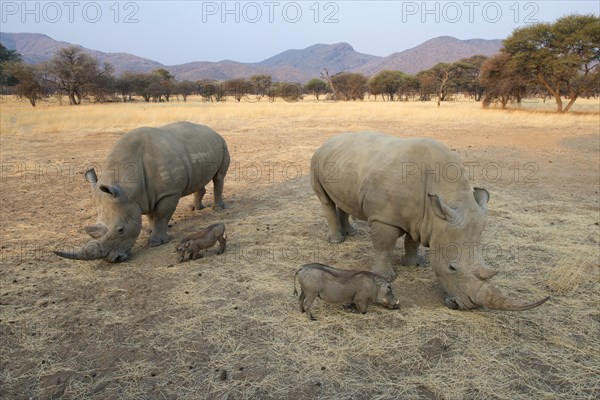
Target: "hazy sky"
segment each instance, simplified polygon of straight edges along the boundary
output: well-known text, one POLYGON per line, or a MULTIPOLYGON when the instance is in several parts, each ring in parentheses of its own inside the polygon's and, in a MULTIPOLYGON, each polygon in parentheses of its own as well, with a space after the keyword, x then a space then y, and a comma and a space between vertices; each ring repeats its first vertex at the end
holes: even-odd
POLYGON ((567 1, 303 1, 73 1, 8 1, 0 0, 0 31, 5 32, 28 32, 43 33, 55 39, 106 52, 127 52, 171 65, 194 61, 216 61, 227 59, 245 62, 259 61, 291 48, 298 49, 318 43, 348 42, 359 52, 382 56, 410 48, 436 36, 449 35, 462 39, 478 38, 491 39, 502 39, 508 36, 514 28, 537 22, 549 22, 571 13, 600 14, 600 4, 597 0, 567 1))

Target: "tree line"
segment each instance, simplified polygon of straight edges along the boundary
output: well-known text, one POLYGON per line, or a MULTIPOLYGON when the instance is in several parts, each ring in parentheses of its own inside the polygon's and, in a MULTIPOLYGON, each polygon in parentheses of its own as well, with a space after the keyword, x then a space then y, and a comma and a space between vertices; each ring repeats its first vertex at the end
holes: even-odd
POLYGON ((0 44, 0 78, 2 87, 35 105, 39 100, 55 94, 67 97, 70 105, 78 105, 84 100, 95 102, 122 101, 168 102, 175 98, 185 101, 189 95, 198 95, 208 102, 224 101, 228 98, 238 101, 282 98, 288 101, 297 101, 308 95, 314 96, 315 100, 359 101, 371 96, 387 101, 436 101, 438 106, 459 96, 482 102, 484 108, 496 103, 505 109, 509 103, 520 103, 525 97, 555 98, 558 112, 567 112, 579 96, 597 96, 600 92, 600 18, 592 15, 571 15, 559 19, 554 23, 541 23, 517 29, 503 43, 503 47, 499 53, 489 58, 479 55, 463 59, 453 63, 441 63, 414 75, 398 71, 384 70, 371 77, 358 73, 340 72, 330 75, 327 69, 303 85, 293 82, 274 82, 269 74, 221 81, 205 79, 193 82, 188 80, 179 81, 166 69, 160 68, 148 73, 126 72, 115 78, 111 64, 102 64, 76 46, 61 48, 48 62, 34 65, 24 64, 16 52, 8 50, 0 44))

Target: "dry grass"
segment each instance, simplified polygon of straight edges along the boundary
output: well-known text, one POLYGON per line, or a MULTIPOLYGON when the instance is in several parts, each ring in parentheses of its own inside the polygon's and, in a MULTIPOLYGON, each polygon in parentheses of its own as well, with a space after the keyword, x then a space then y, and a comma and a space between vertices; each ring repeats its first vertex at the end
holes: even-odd
POLYGON ((207 103, 196 97, 189 97, 188 102, 152 103, 117 103, 69 108, 68 118, 65 118, 65 106, 55 103, 42 103, 35 109, 25 102, 16 102, 9 98, 3 105, 4 111, 0 117, 0 128, 4 135, 24 133, 43 133, 62 134, 72 132, 86 133, 103 132, 117 132, 142 126, 157 126, 177 120, 185 120, 202 123, 212 126, 225 123, 231 119, 230 124, 240 125, 241 129, 258 128, 248 122, 256 119, 266 123, 279 119, 293 118, 298 121, 311 123, 317 120, 338 120, 349 119, 365 123, 385 120, 419 123, 424 120, 439 123, 472 121, 478 123, 519 123, 534 127, 544 127, 548 126, 567 127, 573 120, 589 122, 597 121, 598 100, 579 100, 574 110, 586 115, 561 115, 554 113, 548 103, 530 102, 506 112, 481 109, 480 104, 467 101, 445 103, 439 110, 434 102, 383 102, 379 101, 351 102, 314 102, 308 96, 303 102, 286 102, 279 99, 275 104, 265 99, 258 101, 246 101, 241 104, 231 99, 223 103, 207 103), (528 112, 544 110, 549 112, 528 112))
POLYGON ((195 398, 226 399, 308 398, 357 399, 500 399, 557 398, 594 399, 599 397, 600 347, 599 219, 598 115, 560 115, 514 111, 483 110, 476 104, 395 103, 200 103, 87 105, 74 108, 52 105, 35 108, 11 101, 0 104, 2 164, 0 223, 2 262, 0 273, 0 398, 156 399, 195 398), (308 161, 313 151, 328 137, 344 130, 374 129, 398 136, 431 135, 456 149, 465 161, 478 163, 472 184, 485 186, 492 193, 488 223, 483 239, 487 262, 502 272, 493 280, 509 294, 528 300, 552 294, 552 300, 539 308, 520 313, 449 310, 442 305, 442 293, 429 266, 398 269, 399 277, 393 284, 402 306, 395 312, 371 305, 367 315, 357 315, 318 301, 313 313, 319 320, 311 323, 298 311, 292 284, 294 269, 306 262, 318 261, 350 269, 368 268, 373 256, 366 223, 356 220, 357 235, 339 245, 329 245, 323 240, 326 228, 308 181, 308 161), (95 219, 88 186, 80 175, 85 165, 101 162, 116 139, 126 130, 143 125, 158 125, 180 119, 206 123, 226 137, 233 160, 225 190, 226 211, 188 212, 189 198, 184 198, 173 219, 171 233, 175 241, 192 231, 220 220, 226 222, 229 239, 227 251, 219 257, 213 248, 200 260, 177 265, 172 244, 152 249, 146 245, 147 234, 140 235, 133 259, 120 265, 59 259, 49 251, 80 244, 85 239, 81 227, 95 219), (483 174, 490 162, 500 167, 501 177, 483 174))

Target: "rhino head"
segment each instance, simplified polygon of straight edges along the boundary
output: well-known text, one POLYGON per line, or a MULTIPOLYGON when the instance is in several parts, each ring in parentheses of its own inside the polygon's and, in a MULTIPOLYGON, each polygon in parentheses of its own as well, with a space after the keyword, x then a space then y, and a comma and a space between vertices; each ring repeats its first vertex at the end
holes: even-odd
POLYGON ((434 251, 430 262, 441 284, 448 296, 445 300, 445 304, 451 309, 470 309, 480 307, 498 310, 509 310, 516 311, 525 310, 536 307, 547 301, 549 297, 530 303, 514 300, 506 297, 488 281, 498 272, 485 265, 480 244, 483 231, 485 227, 489 194, 485 189, 475 188, 472 195, 462 202, 458 201, 452 206, 444 202, 442 198, 434 194, 427 194, 434 213, 430 246, 434 251))
POLYGON ((128 258, 141 230, 141 210, 138 204, 130 199, 118 183, 107 184, 98 184, 96 172, 92 169, 85 173, 86 178, 92 185, 92 190, 95 202, 99 210, 96 224, 86 226, 85 230, 93 239, 77 250, 71 252, 55 251, 55 254, 66 258, 84 260, 88 260, 104 258, 107 262, 120 262, 128 258))

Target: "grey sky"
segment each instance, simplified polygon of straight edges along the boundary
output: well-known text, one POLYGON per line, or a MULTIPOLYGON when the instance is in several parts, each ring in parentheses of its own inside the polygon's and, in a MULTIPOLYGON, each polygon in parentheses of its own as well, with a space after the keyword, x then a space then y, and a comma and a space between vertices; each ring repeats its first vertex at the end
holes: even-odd
POLYGON ((105 52, 127 52, 171 65, 194 61, 217 61, 225 59, 247 62, 259 61, 291 48, 303 48, 316 43, 348 42, 359 52, 382 56, 410 48, 437 36, 448 35, 463 39, 477 38, 492 39, 508 37, 514 28, 536 22, 550 22, 570 13, 600 14, 600 3, 596 0, 570 1, 351 1, 143 1, 2 1, 0 3, 0 30, 4 32, 28 32, 43 33, 57 40, 62 40, 105 52))

